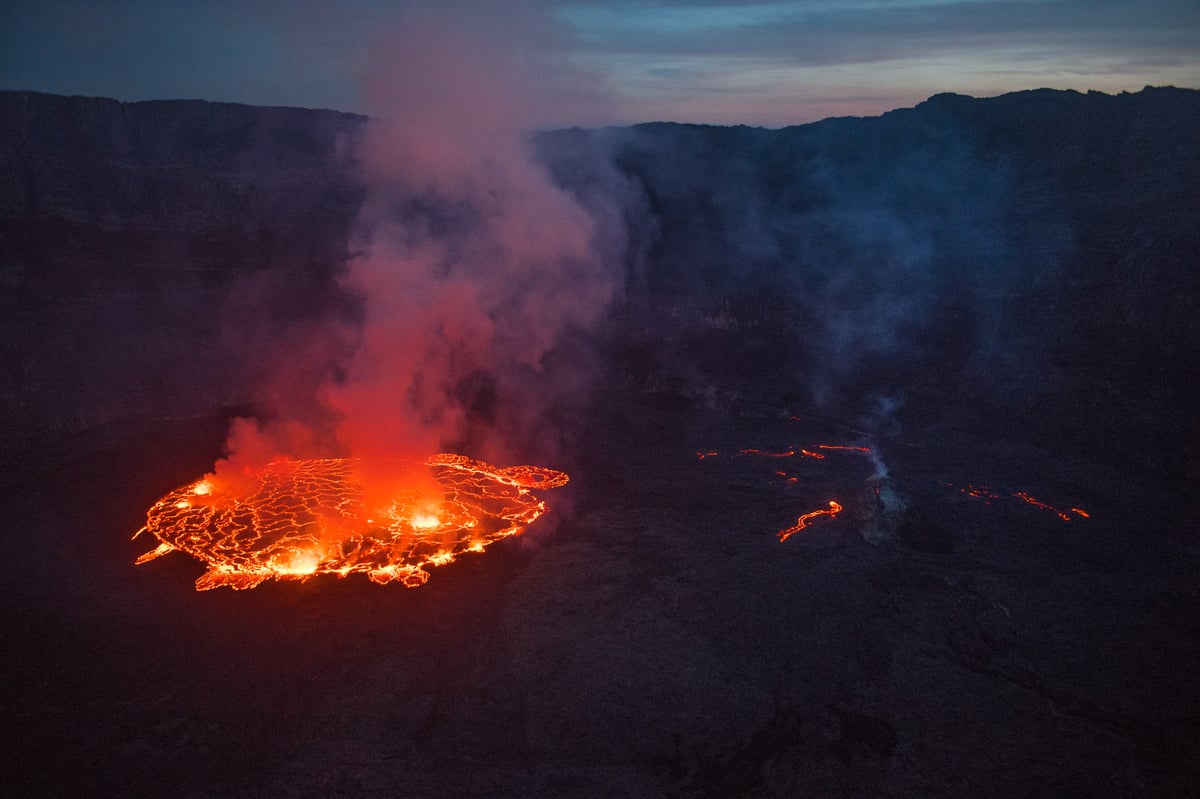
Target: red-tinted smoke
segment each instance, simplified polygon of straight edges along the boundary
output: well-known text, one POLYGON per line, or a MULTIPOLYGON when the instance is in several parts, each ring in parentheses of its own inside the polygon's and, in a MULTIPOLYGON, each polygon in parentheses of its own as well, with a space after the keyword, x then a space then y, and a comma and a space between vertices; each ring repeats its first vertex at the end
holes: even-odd
MULTIPOLYGON (((367 192, 352 248, 360 254, 351 261, 340 285, 361 299, 362 315, 353 334, 353 356, 320 388, 320 401, 333 417, 337 455, 420 458, 448 449, 501 463, 554 451, 555 436, 546 413, 564 391, 585 391, 588 381, 577 374, 548 375, 546 359, 566 335, 596 326, 616 287, 616 269, 598 255, 594 220, 571 196, 556 187, 530 151, 530 132, 554 117, 554 102, 574 80, 587 91, 595 89, 560 57, 550 21, 532 4, 450 4, 443 11, 406 10, 375 41, 365 85, 373 115, 355 155, 367 192)), ((324 438, 293 419, 264 426, 241 424, 230 434, 230 451, 259 461, 269 452, 290 456, 324 438)))

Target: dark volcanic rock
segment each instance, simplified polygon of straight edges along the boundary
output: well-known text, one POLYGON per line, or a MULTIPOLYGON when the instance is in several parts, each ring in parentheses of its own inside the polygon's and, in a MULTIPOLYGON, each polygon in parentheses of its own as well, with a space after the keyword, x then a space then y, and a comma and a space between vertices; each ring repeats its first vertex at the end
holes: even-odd
MULTIPOLYGON (((1116 96, 1040 90, 979 100, 951 94, 871 119, 836 119, 778 130, 651 124, 631 128, 542 134, 536 144, 554 173, 586 203, 611 215, 615 203, 630 231, 626 293, 609 338, 620 381, 681 397, 763 391, 865 414, 868 427, 897 420, 918 426, 944 417, 1088 449, 1183 478, 1200 474, 1200 424, 1189 410, 1200 373, 1200 236, 1200 92, 1150 88, 1116 96)), ((365 119, 335 112, 184 101, 125 104, 101 99, 4 92, 0 94, 0 283, 5 327, 0 412, 26 443, 49 431, 82 429, 138 414, 196 412, 220 403, 261 399, 259 352, 300 326, 339 312, 333 280, 363 193, 352 167, 353 143, 365 119)))
POLYGON ((644 357, 642 381, 774 390, 789 389, 843 411, 848 407, 918 423, 957 411, 988 427, 1039 440, 1049 437, 1103 457, 1135 458, 1142 466, 1193 479, 1200 465, 1200 428, 1190 410, 1200 371, 1200 193, 1200 91, 1149 87, 1138 94, 1110 95, 1042 90, 979 99, 947 94, 876 118, 835 119, 778 130, 658 124, 592 132, 570 131, 544 136, 544 151, 562 179, 584 185, 581 152, 611 150, 620 168, 642 192, 643 213, 632 214, 649 254, 634 276, 624 351, 644 357))
POLYGON ((179 553, 133 567, 147 542, 129 540, 152 501, 212 467, 234 402, 260 400, 276 340, 324 341, 328 323, 353 318, 335 284, 363 192, 344 154, 364 120, 328 112, 184 102, 136 104, 0 92, 0 424, 4 424, 0 604, 6 646, 0 652, 0 780, 19 796, 847 796, 927 797, 1192 796, 1200 779, 1200 611, 1191 384, 1197 364, 1197 92, 1164 89, 1114 97, 1040 91, 981 100, 948 95, 875 119, 835 120, 777 131, 668 125, 545 134, 537 144, 560 180, 601 213, 630 224, 627 289, 601 337, 606 371, 585 414, 571 408, 571 479, 554 513, 525 535, 441 569, 419 590, 336 579, 270 584, 248 592, 191 590, 202 566, 179 553), (780 543, 775 533, 834 499, 846 507, 780 543))
POLYGON ((202 233, 239 231, 247 236, 263 229, 301 239, 294 244, 299 252, 345 223, 347 208, 353 213, 357 189, 348 179, 346 156, 365 118, 337 112, 289 108, 267 108, 199 101, 164 101, 125 103, 100 98, 64 97, 27 92, 0 92, 0 213, 6 221, 36 222, 57 219, 65 223, 104 230, 146 230, 190 236, 202 233))
POLYGON ((949 553, 954 551, 954 535, 927 513, 916 507, 908 507, 896 531, 899 538, 904 544, 918 550, 930 552, 949 553))
POLYGON ((328 111, 254 107, 193 101, 132 103, 21 92, 0 92, 0 312, 4 333, 0 353, 0 415, 5 431, 0 448, 11 452, 62 433, 150 415, 186 415, 256 398, 252 372, 263 364, 253 350, 269 346, 282 329, 324 318, 338 305, 330 286, 335 269, 346 257, 347 237, 363 194, 346 157, 364 118, 328 111))

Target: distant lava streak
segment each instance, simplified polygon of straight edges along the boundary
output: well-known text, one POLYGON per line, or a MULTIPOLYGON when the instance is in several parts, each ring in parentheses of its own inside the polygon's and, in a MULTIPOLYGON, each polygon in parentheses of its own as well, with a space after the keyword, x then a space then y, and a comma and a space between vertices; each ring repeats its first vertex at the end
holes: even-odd
POLYGON ((836 517, 844 508, 836 501, 830 500, 828 509, 822 509, 805 514, 799 517, 796 524, 778 533, 778 538, 780 542, 784 541, 792 535, 805 529, 811 525, 815 519, 821 516, 828 516, 832 518, 836 517))
MULTIPOLYGON (((783 458, 794 457, 798 455, 815 459, 825 459, 827 455, 807 449, 801 449, 797 452, 796 448, 774 451, 751 448, 738 450, 738 455, 775 458, 783 458)), ((871 449, 866 447, 841 445, 819 444, 815 449, 835 451, 843 451, 867 454, 871 454, 871 449)), ((717 457, 720 453, 716 451, 696 451, 696 457, 701 460, 712 457, 717 457)))
MULTIPOLYGON (((1013 493, 1014 497, 1036 507, 1053 512, 1057 515, 1064 521, 1073 521, 1072 517, 1069 513, 1034 498, 1024 491, 1013 493)), ((1090 518, 1088 514, 1080 509, 1076 508, 1069 509, 1084 519, 1090 518)))
MULTIPOLYGON (((1018 500, 1034 507, 1052 512, 1062 520, 1068 522, 1078 519, 1090 519, 1090 514, 1081 508, 1072 507, 1065 511, 1059 508, 1037 499, 1025 491, 1016 491, 1006 496, 1018 500)), ((1005 495, 999 493, 986 486, 971 484, 958 488, 954 483, 945 482, 944 485, 950 488, 956 488, 961 493, 974 498, 983 500, 985 505, 992 505, 994 501, 1004 499, 1005 495)))
MULTIPOLYGON (((976 499, 983 499, 987 505, 992 505, 991 500, 999 499, 1000 495, 994 492, 986 486, 979 486, 970 484, 965 487, 959 488, 960 492, 976 499)), ((946 484, 952 487, 954 484, 946 484)))
MULTIPOLYGON (((826 516, 832 519, 843 510, 843 506, 834 500, 830 500, 828 509, 821 509, 800 516, 795 525, 781 531, 777 534, 779 541, 786 541, 790 536, 807 528, 819 517, 826 516)), ((816 459, 826 459, 827 455, 817 452, 793 447, 785 450, 772 451, 753 448, 740 449, 737 454, 741 455, 779 459, 794 457, 798 455, 816 459)), ((870 448, 854 446, 819 444, 814 448, 823 450, 846 451, 871 454, 870 448)), ((791 485, 798 483, 800 479, 781 470, 776 470, 775 475, 782 478, 786 484, 791 485)), ((719 456, 719 452, 708 450, 694 453, 701 460, 719 456)))

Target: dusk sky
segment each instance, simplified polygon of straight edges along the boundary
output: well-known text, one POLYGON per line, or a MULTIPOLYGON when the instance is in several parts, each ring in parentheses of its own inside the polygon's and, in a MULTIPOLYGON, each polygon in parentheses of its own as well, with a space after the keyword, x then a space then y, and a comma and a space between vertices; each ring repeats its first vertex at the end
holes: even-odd
MULTIPOLYGON (((655 120, 779 126, 844 115, 876 115, 946 90, 980 97, 1038 87, 1119 92, 1156 84, 1200 88, 1200 3, 1195 0, 793 0, 789 2, 721 0, 557 0, 410 2, 351 0, 324 3, 306 0, 8 0, 0 8, 0 88, 105 96, 125 100, 188 98, 374 112, 366 80, 382 51, 391 65, 403 64, 405 16, 435 8, 461 28, 499 42, 540 99, 531 126, 623 124, 655 120)), ((460 56, 447 47, 447 65, 460 56)))

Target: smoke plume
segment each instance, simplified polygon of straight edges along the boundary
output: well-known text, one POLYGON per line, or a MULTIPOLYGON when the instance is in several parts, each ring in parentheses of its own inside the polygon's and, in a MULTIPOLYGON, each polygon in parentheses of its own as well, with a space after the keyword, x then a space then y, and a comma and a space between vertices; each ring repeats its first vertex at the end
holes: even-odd
POLYGON ((502 463, 555 455, 571 413, 585 395, 590 373, 587 339, 614 296, 618 271, 610 254, 621 249, 599 239, 620 234, 597 222, 574 198, 556 186, 530 151, 535 126, 556 120, 564 94, 574 86, 586 98, 596 88, 561 59, 552 28, 532 4, 506 5, 503 16, 489 6, 451 5, 445 11, 404 11, 373 45, 372 66, 364 81, 373 114, 354 153, 367 192, 352 245, 354 254, 339 284, 358 303, 349 352, 319 388, 319 405, 326 413, 327 429, 294 418, 235 426, 228 445, 235 458, 306 454, 326 446, 335 454, 368 458, 423 457, 446 449, 502 463))

